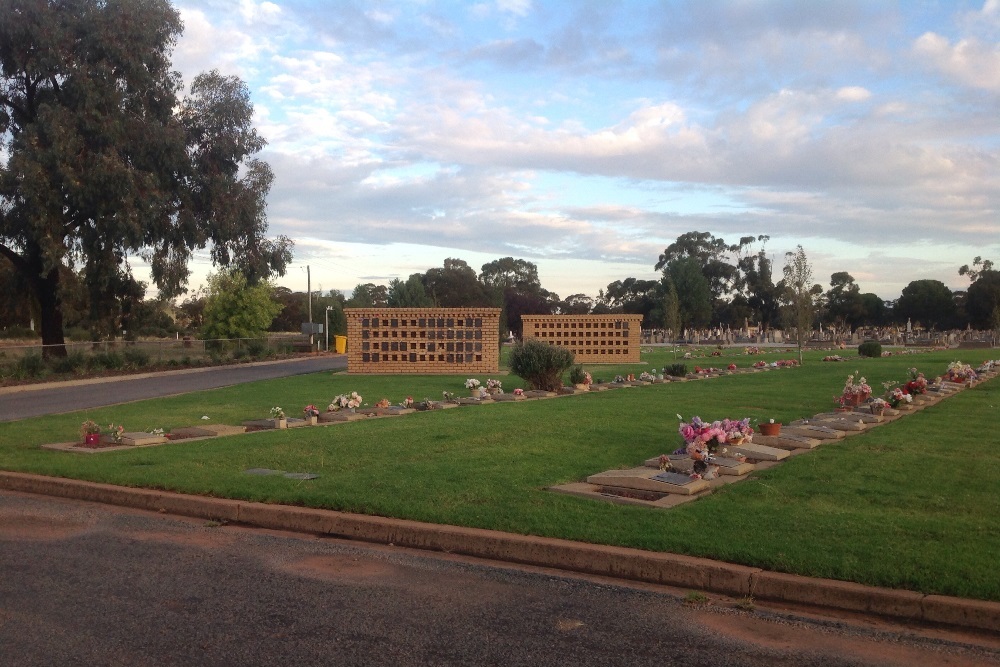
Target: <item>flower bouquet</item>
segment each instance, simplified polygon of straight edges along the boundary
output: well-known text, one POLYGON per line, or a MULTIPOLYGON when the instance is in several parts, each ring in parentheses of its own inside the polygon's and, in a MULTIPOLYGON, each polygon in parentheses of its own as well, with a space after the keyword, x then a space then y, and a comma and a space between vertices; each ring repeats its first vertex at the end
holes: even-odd
POLYGON ((884 411, 890 404, 884 399, 880 397, 875 398, 870 400, 868 405, 870 410, 873 415, 880 416, 884 415, 884 411))
POLYGON ((465 385, 466 389, 473 390, 479 389, 481 387, 481 383, 478 379, 470 378, 465 381, 465 385))
POLYGON ((412 409, 414 405, 413 397, 407 396, 401 403, 400 401, 399 407, 406 409, 412 409))
POLYGON ((737 369, 737 365, 734 363, 732 363, 728 365, 727 370, 732 371, 738 370, 737 369))
POLYGON ((904 388, 906 392, 911 395, 917 395, 926 393, 928 385, 928 383, 923 373, 918 372, 916 368, 910 368, 908 371, 910 378, 904 388))
POLYGON ((676 450, 674 454, 686 454, 696 461, 692 478, 714 479, 718 468, 709 463, 717 455, 727 453, 726 444, 740 445, 752 440, 753 432, 749 418, 738 420, 726 419, 710 423, 702 421, 698 416, 693 417, 690 423, 684 422, 682 417, 677 416, 682 420, 678 430, 686 445, 676 450), (699 461, 705 466, 698 466, 699 461))
POLYGON ((308 404, 303 410, 305 421, 314 426, 317 422, 320 412, 313 404, 308 404))
POLYGON ((120 444, 123 442, 123 438, 125 430, 123 425, 116 425, 112 423, 107 427, 107 432, 111 437, 116 444, 120 444))
POLYGON ((956 361, 949 364, 946 377, 949 382, 960 383, 964 383, 976 380, 978 377, 975 371, 969 364, 965 364, 959 361, 956 361))
POLYGON ((502 386, 502 382, 497 379, 488 379, 486 385, 486 389, 489 394, 503 394, 502 386))
POLYGON ((328 411, 338 411, 342 409, 348 409, 353 410, 361 406, 363 402, 362 397, 355 391, 348 394, 341 394, 335 397, 328 407, 328 411))
POLYGON ((865 377, 860 377, 858 383, 854 382, 855 374, 850 374, 846 381, 844 387, 840 396, 834 398, 841 408, 848 408, 858 406, 867 401, 872 393, 872 388, 868 385, 865 377))
POLYGON ((639 381, 648 382, 652 382, 656 379, 655 376, 647 372, 641 372, 638 378, 639 381))
POLYGON ((753 368, 759 369, 767 367, 767 362, 763 360, 759 360, 753 364, 753 368))
POLYGON ((378 401, 374 406, 375 408, 386 409, 390 407, 391 405, 390 401, 386 397, 378 401))

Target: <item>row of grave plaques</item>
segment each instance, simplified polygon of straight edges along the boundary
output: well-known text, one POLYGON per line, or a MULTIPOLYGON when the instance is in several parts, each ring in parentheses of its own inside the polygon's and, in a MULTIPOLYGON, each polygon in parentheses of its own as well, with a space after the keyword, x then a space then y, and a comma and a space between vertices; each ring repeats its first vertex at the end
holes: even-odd
MULTIPOLYGON (((782 427, 780 435, 770 436, 755 434, 752 443, 726 446, 727 456, 740 458, 717 457, 711 462, 718 467, 717 478, 710 480, 691 478, 695 461, 685 455, 665 455, 671 469, 661 470, 661 457, 650 458, 640 467, 607 471, 588 476, 587 485, 571 484, 551 489, 577 495, 594 496, 621 502, 632 502, 667 507, 677 504, 667 496, 697 497, 711 492, 712 488, 745 478, 751 471, 770 467, 792 456, 806 452, 824 444, 837 442, 912 411, 920 410, 972 384, 943 382, 930 388, 928 393, 914 396, 912 404, 900 404, 899 409, 887 409, 880 415, 872 414, 868 406, 855 408, 848 412, 830 412, 818 414, 811 418, 794 421, 782 427)), ((982 374, 980 381, 997 376, 997 370, 982 374)))

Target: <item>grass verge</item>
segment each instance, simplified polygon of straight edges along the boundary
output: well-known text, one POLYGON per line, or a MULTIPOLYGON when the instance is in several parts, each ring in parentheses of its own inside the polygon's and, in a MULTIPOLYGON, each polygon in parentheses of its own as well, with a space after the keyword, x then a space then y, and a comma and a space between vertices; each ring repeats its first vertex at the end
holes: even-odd
MULTIPOLYGON (((702 556, 779 571, 934 593, 1000 601, 1000 576, 994 564, 1000 541, 996 518, 1000 513, 1000 454, 997 449, 999 382, 988 382, 906 418, 809 453, 690 504, 666 511, 607 504, 549 493, 543 488, 611 468, 628 467, 679 446, 676 414, 714 419, 728 416, 787 421, 831 408, 847 374, 859 370, 877 389, 883 380, 903 381, 909 365, 935 376, 960 354, 950 352, 822 364, 813 352, 804 368, 589 394, 558 399, 420 413, 397 419, 369 420, 321 428, 255 434, 81 457, 38 449, 43 442, 72 440, 85 416, 139 430, 196 425, 203 414, 222 424, 266 417, 271 406, 280 405, 293 417, 308 402, 323 406, 336 394, 357 389, 371 403, 384 396, 397 403, 404 396, 439 398, 443 389, 461 394, 463 378, 452 376, 381 377, 318 373, 72 414, 0 424, 0 468, 131 486, 268 502, 278 502, 702 556), (310 482, 245 474, 253 466, 320 474, 310 482)), ((759 357, 736 356, 689 360, 703 366, 746 365, 759 357)), ((644 354, 645 367, 661 366, 672 361, 668 352, 644 354)), ((602 378, 643 369, 633 366, 599 369, 602 378)), ((977 364, 986 357, 980 352, 961 360, 977 364)), ((518 378, 506 377, 505 389, 518 386, 518 378)), ((792 355, 764 355, 769 360, 792 355)))

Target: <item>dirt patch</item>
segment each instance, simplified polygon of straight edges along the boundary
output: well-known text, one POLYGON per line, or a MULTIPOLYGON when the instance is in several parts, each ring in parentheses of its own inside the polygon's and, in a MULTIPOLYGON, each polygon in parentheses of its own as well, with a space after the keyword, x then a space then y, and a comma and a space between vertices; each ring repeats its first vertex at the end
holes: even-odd
POLYGON ((353 582, 373 580, 385 580, 398 578, 402 575, 400 568, 387 562, 345 555, 314 555, 279 565, 280 569, 290 573, 326 581, 348 581, 353 582))
POLYGON ((784 623, 747 614, 725 614, 709 612, 698 612, 699 621, 713 632, 737 641, 772 650, 796 650, 804 652, 814 651, 818 654, 829 654, 856 660, 862 664, 876 664, 888 667, 979 667, 983 665, 982 656, 957 654, 952 646, 936 655, 930 646, 917 647, 898 645, 866 638, 845 636, 834 632, 826 633, 820 629, 804 627, 797 623, 784 623))
POLYGON ((41 517, 26 515, 0 515, 0 538, 12 540, 34 541, 43 540, 56 540, 68 538, 85 531, 88 526, 81 522, 76 522, 53 517, 41 517))

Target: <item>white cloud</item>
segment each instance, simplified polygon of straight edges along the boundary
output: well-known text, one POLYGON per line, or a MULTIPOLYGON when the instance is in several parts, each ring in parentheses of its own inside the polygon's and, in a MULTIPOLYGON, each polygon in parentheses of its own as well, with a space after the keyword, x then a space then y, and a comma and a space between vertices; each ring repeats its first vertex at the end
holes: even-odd
POLYGON ((953 44, 943 36, 932 32, 926 32, 914 42, 914 51, 917 57, 933 69, 940 72, 959 84, 1000 93, 1000 44, 990 44, 982 42, 975 38, 963 39, 953 44))

